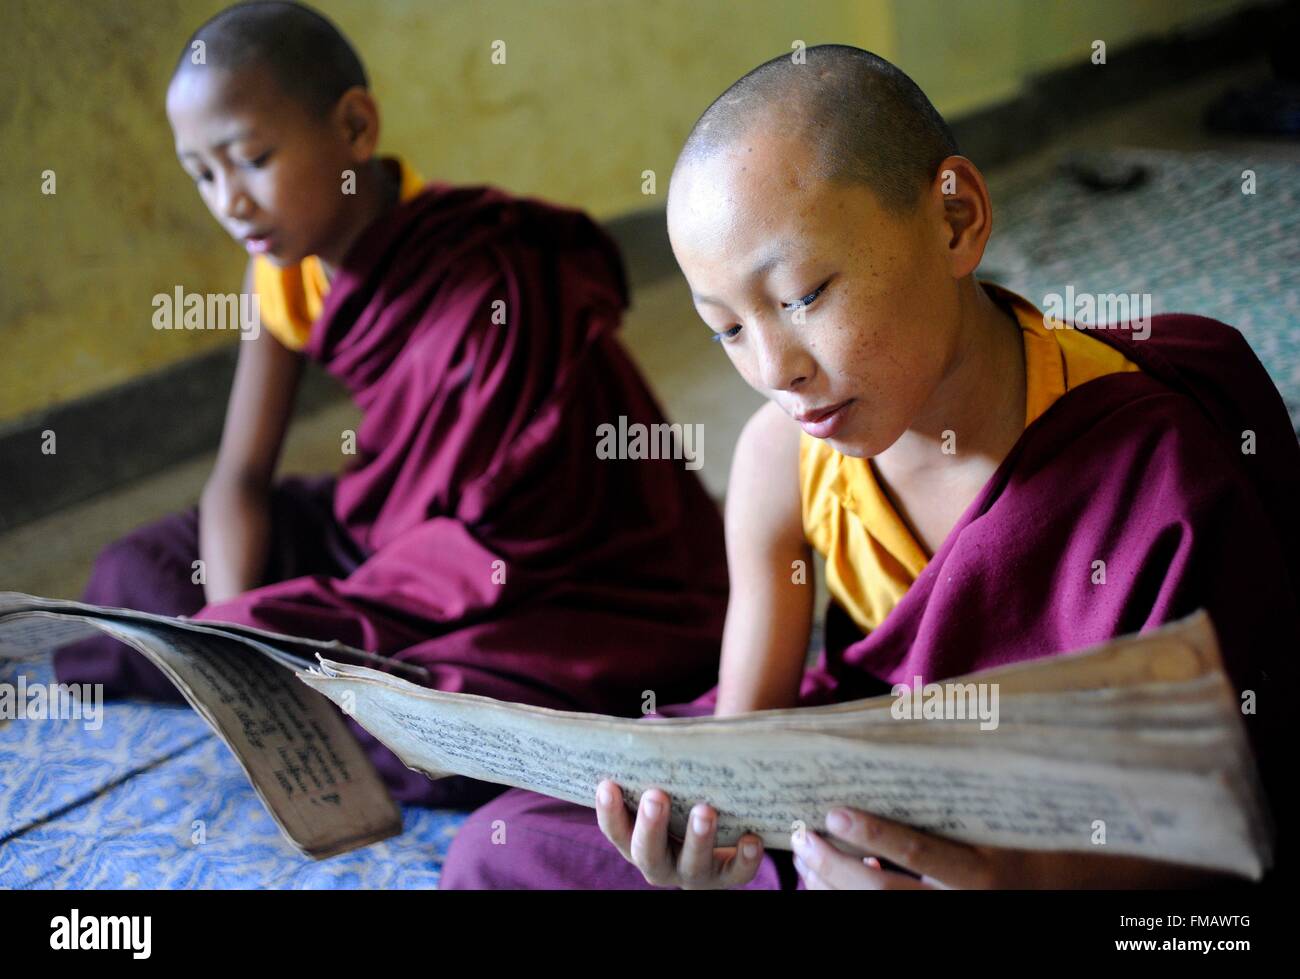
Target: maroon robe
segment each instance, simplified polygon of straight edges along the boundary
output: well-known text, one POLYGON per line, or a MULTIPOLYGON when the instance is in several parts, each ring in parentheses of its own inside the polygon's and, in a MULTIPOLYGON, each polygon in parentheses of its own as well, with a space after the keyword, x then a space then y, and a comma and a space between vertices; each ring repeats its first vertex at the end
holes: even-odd
MULTIPOLYGON (((1256 693, 1257 714, 1245 717, 1278 831, 1276 882, 1291 874, 1292 748, 1288 697, 1296 688, 1300 633, 1297 606, 1300 563, 1300 447, 1280 395, 1240 333, 1221 323, 1195 315, 1154 316, 1148 340, 1137 340, 1130 328, 1095 331, 1143 369, 1100 377, 1069 391, 1029 426, 897 606, 865 638, 833 602, 828 617, 826 650, 803 684, 802 703, 812 705, 878 695, 919 675, 925 682, 1073 650, 1121 635, 1146 631, 1205 607, 1212 619, 1233 684, 1256 693), (1094 584, 1094 561, 1105 561, 1105 584, 1094 584), (1254 432, 1254 453, 1246 453, 1245 432, 1254 432)), ((644 887, 641 877, 599 834, 592 811, 514 789, 473 814, 452 845, 442 887, 644 887), (526 848, 490 846, 490 827, 505 817, 512 833, 538 842, 526 848)), ((754 887, 774 887, 785 857, 767 859, 754 887)), ((714 693, 663 714, 710 713, 714 693)))
MULTIPOLYGON (((356 435, 356 455, 334 486, 287 481, 276 488, 271 583, 197 612, 196 618, 241 623, 286 633, 340 641, 418 664, 429 671, 431 686, 542 706, 625 715, 638 715, 647 689, 662 703, 694 697, 715 681, 726 591, 721 515, 683 459, 598 459, 599 426, 663 423, 662 412, 614 335, 628 299, 620 260, 613 242, 585 215, 486 188, 432 185, 369 227, 337 272, 305 351, 345 384, 365 415, 356 435)), ((185 569, 197 550, 194 511, 134 534, 130 546, 102 557, 86 600, 192 615, 202 598, 185 569)), ((55 659, 61 682, 106 682, 115 692, 165 692, 166 685, 143 659, 112 640, 95 640, 62 650, 55 659)), ((454 801, 456 780, 433 782, 409 770, 357 728, 400 798, 431 803, 454 801)))

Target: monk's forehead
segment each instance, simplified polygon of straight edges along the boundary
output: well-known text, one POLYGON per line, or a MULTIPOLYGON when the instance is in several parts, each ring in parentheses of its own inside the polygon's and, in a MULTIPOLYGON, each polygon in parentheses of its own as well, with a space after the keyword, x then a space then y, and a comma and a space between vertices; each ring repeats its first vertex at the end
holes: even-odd
POLYGON ((234 69, 213 65, 188 65, 181 68, 172 80, 167 97, 169 112, 210 120, 222 117, 260 117, 268 122, 283 117, 283 113, 293 109, 292 102, 280 89, 269 69, 254 62, 234 69))
POLYGON ((683 159, 673 177, 669 198, 669 228, 682 235, 714 235, 734 233, 738 225, 751 226, 755 223, 770 223, 781 215, 813 209, 829 190, 812 149, 794 133, 755 129, 711 148, 708 153, 683 159))

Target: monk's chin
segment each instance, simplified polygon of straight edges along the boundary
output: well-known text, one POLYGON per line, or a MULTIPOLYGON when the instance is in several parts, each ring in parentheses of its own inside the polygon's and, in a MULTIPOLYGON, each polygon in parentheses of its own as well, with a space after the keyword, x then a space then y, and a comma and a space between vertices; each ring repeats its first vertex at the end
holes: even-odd
POLYGON ((872 444, 853 439, 851 436, 839 436, 822 440, 833 449, 841 455, 858 458, 869 458, 878 454, 884 450, 872 444))
POLYGON ((272 265, 278 268, 291 268, 301 263, 302 260, 307 257, 290 254, 281 254, 266 252, 260 256, 264 258, 272 265))
POLYGON ((857 430, 852 426, 845 426, 848 430, 839 432, 823 441, 841 455, 857 458, 872 458, 885 452, 902 437, 902 431, 896 436, 891 438, 889 433, 876 430, 864 432, 857 430))

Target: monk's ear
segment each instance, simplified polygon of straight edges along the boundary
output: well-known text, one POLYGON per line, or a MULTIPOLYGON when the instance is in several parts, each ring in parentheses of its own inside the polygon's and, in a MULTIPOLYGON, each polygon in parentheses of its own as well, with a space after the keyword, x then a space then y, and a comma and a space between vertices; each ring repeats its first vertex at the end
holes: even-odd
POLYGON ((982 174, 970 160, 961 156, 950 156, 941 163, 929 191, 929 199, 942 208, 945 243, 954 278, 961 278, 973 272, 979 265, 992 228, 992 213, 990 197, 982 174))
POLYGON ((348 145, 350 155, 358 162, 367 161, 373 156, 378 146, 380 125, 378 105, 369 90, 360 86, 353 86, 340 97, 333 114, 337 125, 348 145))

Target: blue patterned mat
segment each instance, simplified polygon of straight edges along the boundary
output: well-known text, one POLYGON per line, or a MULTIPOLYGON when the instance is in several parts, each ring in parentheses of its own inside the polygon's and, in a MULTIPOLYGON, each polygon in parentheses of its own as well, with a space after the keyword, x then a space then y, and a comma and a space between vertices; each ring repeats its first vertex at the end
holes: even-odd
MULTIPOLYGON (((122 701, 105 703, 102 728, 88 731, 81 720, 0 720, 0 888, 436 888, 445 851, 464 818, 464 813, 404 807, 405 832, 398 837, 319 862, 301 855, 285 840, 228 749, 189 707, 122 701)), ((0 683, 15 683, 20 669, 29 684, 54 682, 51 663, 0 664, 0 683)))
POLYGON ((1190 312, 1218 319, 1240 329, 1268 371, 1287 404, 1294 425, 1300 433, 1300 163, 1258 159, 1218 152, 1116 150, 1089 156, 1116 164, 1134 163, 1147 168, 1148 180, 1132 191, 1098 194, 1059 171, 994 202, 994 230, 978 274, 1014 290, 1042 307, 1046 294, 1064 295, 1068 285, 1078 293, 1150 293, 1154 312, 1190 312), (1256 194, 1244 194, 1242 172, 1254 170, 1256 194))

